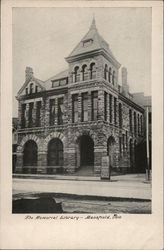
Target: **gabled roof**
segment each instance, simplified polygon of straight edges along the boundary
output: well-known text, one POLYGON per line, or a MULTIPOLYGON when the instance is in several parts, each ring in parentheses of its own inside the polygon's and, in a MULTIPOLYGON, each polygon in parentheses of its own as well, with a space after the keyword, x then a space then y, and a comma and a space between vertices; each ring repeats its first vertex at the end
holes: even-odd
POLYGON ((34 77, 30 77, 32 78, 27 79, 21 88, 18 92, 17 95, 19 96, 26 87, 30 81, 32 81, 36 83, 42 90, 45 90, 44 86, 44 82, 41 80, 34 77))
POLYGON ((47 90, 51 89, 52 87, 52 81, 53 81, 64 78, 68 77, 68 69, 63 71, 62 71, 59 73, 53 76, 44 82, 44 86, 46 89, 47 90))
POLYGON ((68 58, 71 57, 84 53, 100 49, 103 49, 115 59, 111 51, 107 42, 102 38, 98 32, 97 28, 96 27, 95 20, 94 17, 92 23, 88 32, 78 44, 70 54, 68 57, 68 58), (91 42, 89 46, 85 46, 85 42, 89 41, 90 40, 91 42))

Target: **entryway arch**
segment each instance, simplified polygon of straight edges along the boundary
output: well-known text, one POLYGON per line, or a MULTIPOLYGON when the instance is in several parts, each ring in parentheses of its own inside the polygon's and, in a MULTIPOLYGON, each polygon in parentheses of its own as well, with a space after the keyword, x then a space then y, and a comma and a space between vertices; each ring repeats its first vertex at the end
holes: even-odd
POLYGON ((62 141, 58 138, 54 138, 50 140, 48 144, 48 145, 47 162, 48 166, 63 166, 63 145, 62 141))
MULTIPOLYGON (((28 168, 26 167, 32 167, 37 166, 37 160, 38 152, 38 148, 36 142, 32 140, 27 141, 24 145, 23 156, 23 164, 24 170, 28 168)), ((36 168, 31 168, 31 172, 34 173, 36 172, 36 168)))

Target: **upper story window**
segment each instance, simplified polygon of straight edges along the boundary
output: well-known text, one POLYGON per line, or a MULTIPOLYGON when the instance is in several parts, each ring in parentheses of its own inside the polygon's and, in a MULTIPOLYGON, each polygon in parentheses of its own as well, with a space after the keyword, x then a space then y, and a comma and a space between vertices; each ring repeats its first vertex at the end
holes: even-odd
POLYGON ((50 126, 54 125, 55 123, 55 99, 50 99, 50 126))
POLYGON ((108 93, 104 92, 104 120, 107 121, 107 94, 108 93))
POLYGON ((80 70, 78 66, 76 66, 74 70, 74 82, 76 82, 80 81, 80 70))
POLYGON ((91 63, 90 68, 90 79, 95 79, 96 77, 96 67, 95 63, 91 63))
POLYGON ((122 128, 122 105, 123 104, 119 103, 119 127, 122 128))
POLYGON ((93 39, 88 39, 84 41, 83 42, 83 47, 87 47, 91 45, 93 43, 93 39))
POLYGON ((109 94, 109 118, 111 124, 112 122, 112 96, 113 95, 109 94))
POLYGON ((73 96, 72 94, 72 123, 77 122, 78 122, 78 94, 74 94, 73 96))
POLYGON ((62 125, 63 123, 64 108, 64 102, 63 98, 59 98, 58 101, 58 125, 62 125))
POLYGON ((34 93, 33 92, 33 83, 31 83, 30 86, 30 94, 34 93))
POLYGON ((136 136, 137 130, 137 125, 136 116, 136 112, 134 112, 134 132, 136 136))
POLYGON ((88 121, 88 94, 86 93, 82 93, 82 115, 81 119, 82 117, 82 123, 84 121, 88 121))
POLYGON ((41 101, 37 101, 36 104, 36 125, 38 128, 41 124, 41 116, 40 118, 41 112, 41 101))
POLYGON ((138 135, 140 135, 140 122, 139 113, 137 117, 138 127, 138 135))
POLYGON ((25 111, 26 113, 26 104, 22 104, 21 107, 21 128, 25 128, 26 124, 25 111))
POLYGON ((32 117, 33 113, 33 109, 34 103, 30 102, 32 103, 29 103, 29 113, 28 120, 29 122, 28 127, 32 127, 33 125, 33 115, 32 117))
POLYGON ((92 120, 94 121, 98 119, 98 91, 93 91, 91 95, 92 101, 92 120))
POLYGON ((107 79, 108 71, 107 65, 105 65, 104 72, 104 79, 108 80, 107 79))
POLYGON ((60 86, 63 86, 67 84, 68 82, 67 78, 63 78, 65 79, 56 80, 52 81, 52 88, 60 86))
POLYGON ((112 79, 112 83, 114 86, 115 82, 115 71, 113 71, 112 79))
POLYGON ((140 122, 141 130, 141 136, 143 133, 143 118, 141 114, 140 118, 140 122))
POLYGON ((82 81, 84 81, 88 79, 88 76, 87 65, 83 65, 82 68, 82 81))
POLYGON ((116 126, 117 123, 117 98, 114 97, 114 122, 116 126))
POLYGON ((28 86, 25 90, 26 94, 27 96, 28 94, 28 86))
POLYGON ((129 122, 130 130, 132 133, 132 110, 130 108, 129 113, 129 122))
POLYGON ((110 66, 108 74, 108 78, 109 82, 112 82, 112 75, 111 68, 110 66))
POLYGON ((35 93, 39 92, 38 91, 38 86, 36 84, 35 89, 35 93))

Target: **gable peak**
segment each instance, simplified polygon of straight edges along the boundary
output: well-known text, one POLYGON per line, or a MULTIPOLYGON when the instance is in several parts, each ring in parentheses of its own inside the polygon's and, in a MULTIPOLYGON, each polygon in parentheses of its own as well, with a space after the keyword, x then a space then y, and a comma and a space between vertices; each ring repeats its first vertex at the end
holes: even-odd
POLYGON ((97 29, 96 27, 96 23, 94 15, 92 21, 90 28, 90 30, 97 29))

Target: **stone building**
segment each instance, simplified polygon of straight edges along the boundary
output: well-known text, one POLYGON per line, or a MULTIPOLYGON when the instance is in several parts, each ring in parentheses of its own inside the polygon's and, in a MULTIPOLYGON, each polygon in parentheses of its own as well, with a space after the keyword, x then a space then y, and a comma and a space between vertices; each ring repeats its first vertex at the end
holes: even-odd
POLYGON ((19 121, 16 173, 64 174, 94 175, 108 178, 109 174, 109 166, 112 171, 121 172, 132 172, 136 171, 135 160, 135 148, 143 139, 143 122, 144 108, 133 101, 133 96, 129 92, 129 87, 127 83, 127 69, 123 67, 121 72, 122 76, 122 87, 118 82, 118 77, 120 66, 121 66, 114 56, 108 44, 100 35, 96 27, 94 18, 88 32, 66 59, 68 65, 68 69, 52 77, 46 81, 42 81, 34 77, 33 69, 29 67, 26 68, 26 77, 25 82, 17 95, 17 99, 19 104, 18 117, 19 121))

